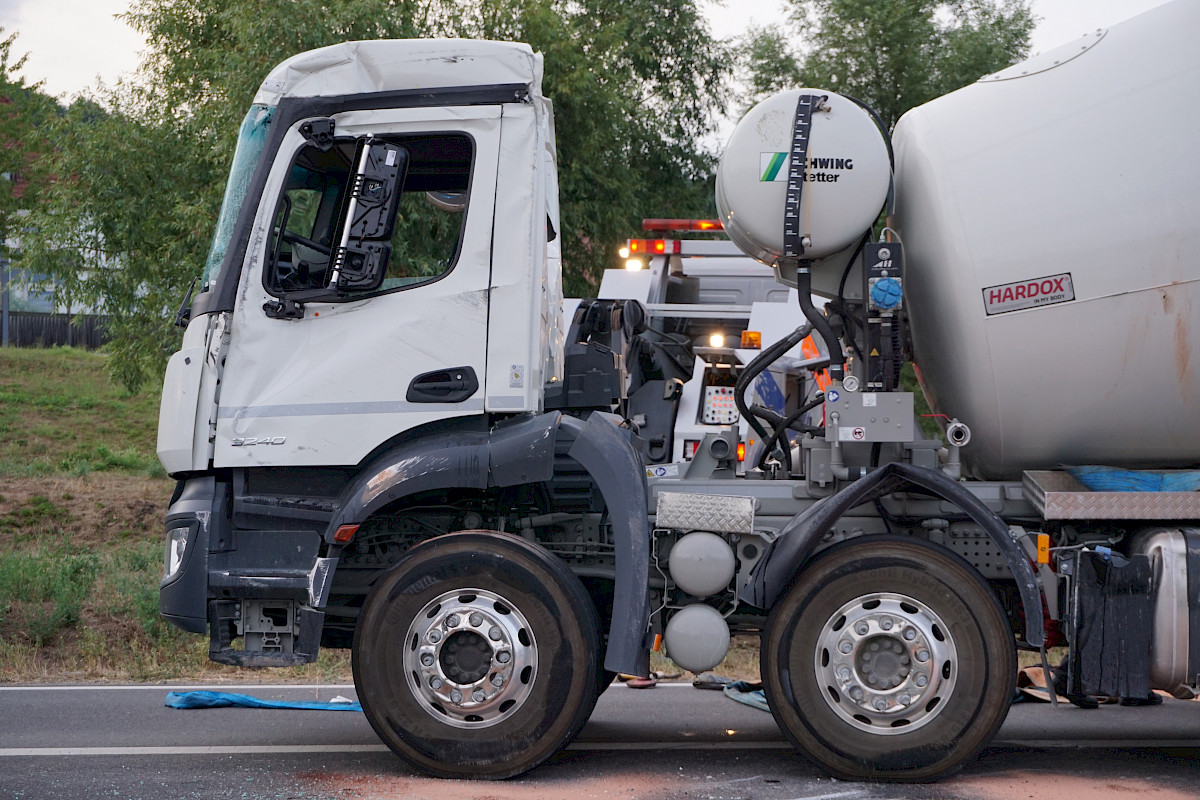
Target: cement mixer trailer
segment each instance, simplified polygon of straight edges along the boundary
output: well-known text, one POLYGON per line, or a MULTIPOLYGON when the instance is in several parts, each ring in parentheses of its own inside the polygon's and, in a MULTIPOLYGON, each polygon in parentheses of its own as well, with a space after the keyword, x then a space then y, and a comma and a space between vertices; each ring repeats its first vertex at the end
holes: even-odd
POLYGON ((723 267, 665 253, 648 284, 581 302, 563 322, 553 108, 541 93, 542 60, 525 45, 461 40, 352 42, 292 57, 268 75, 244 121, 210 257, 165 378, 157 452, 178 485, 167 514, 161 613, 180 628, 208 636, 215 662, 280 667, 312 662, 322 647, 351 648, 357 695, 379 737, 404 760, 434 776, 504 778, 534 768, 576 736, 614 672, 646 674, 652 646, 695 673, 720 666, 732 632, 761 635, 761 670, 771 711, 795 747, 835 776, 920 781, 952 772, 990 740, 1008 713, 1019 650, 1069 645, 1063 676, 1070 694, 1139 697, 1200 684, 1200 495, 1195 494, 1200 383, 1192 352, 1199 312, 1200 158, 1191 140, 1200 91, 1200 58, 1188 37, 1200 24, 1197 5, 1181 0, 1032 60, 909 112, 890 138, 867 108, 830 90, 794 89, 762 102, 735 129, 718 171, 717 202, 728 238, 777 278, 786 301, 722 293, 723 267), (925 436, 898 376, 911 357, 942 430, 925 436), (737 338, 712 340, 712 320, 738 327, 737 338), (882 239, 871 230, 882 209, 891 221, 882 239))

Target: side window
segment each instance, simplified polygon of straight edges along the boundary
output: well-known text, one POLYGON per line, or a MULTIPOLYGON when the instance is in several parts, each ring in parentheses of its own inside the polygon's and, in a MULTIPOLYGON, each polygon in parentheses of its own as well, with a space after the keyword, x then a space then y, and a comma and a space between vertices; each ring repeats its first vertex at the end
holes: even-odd
POLYGON ((350 177, 354 141, 338 141, 332 149, 323 152, 312 146, 302 148, 292 167, 274 217, 267 270, 264 282, 268 290, 275 294, 321 288, 328 284, 330 263, 336 243, 334 239, 343 198, 350 177))
POLYGON ((453 268, 460 248, 468 196, 473 149, 471 138, 461 134, 442 134, 393 140, 409 151, 409 165, 391 244, 391 261, 383 285, 384 289, 404 287, 436 279, 453 268))
MULTIPOLYGON (((355 298, 407 288, 438 279, 454 267, 460 249, 466 213, 473 156, 472 139, 462 133, 412 136, 384 136, 380 139, 404 149, 408 158, 392 233, 386 273, 377 291, 353 294, 355 298)), ((354 180, 356 140, 338 137, 330 150, 322 151, 313 146, 304 146, 296 157, 276 209, 263 284, 273 294, 324 289, 329 283, 345 223, 344 218, 354 180)))

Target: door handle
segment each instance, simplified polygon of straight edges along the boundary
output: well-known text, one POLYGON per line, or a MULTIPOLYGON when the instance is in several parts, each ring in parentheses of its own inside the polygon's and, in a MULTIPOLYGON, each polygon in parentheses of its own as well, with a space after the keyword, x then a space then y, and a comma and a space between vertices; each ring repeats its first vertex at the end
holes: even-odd
POLYGON ((411 381, 406 394, 406 401, 414 403, 455 403, 465 401, 479 390, 479 384, 476 374, 472 367, 466 366, 428 372, 417 376, 411 381))

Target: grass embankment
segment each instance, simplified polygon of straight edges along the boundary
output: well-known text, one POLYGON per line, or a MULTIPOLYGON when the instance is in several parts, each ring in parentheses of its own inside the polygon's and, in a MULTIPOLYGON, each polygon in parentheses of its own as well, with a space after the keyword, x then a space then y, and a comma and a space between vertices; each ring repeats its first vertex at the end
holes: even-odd
POLYGON ((158 583, 162 568, 163 536, 162 521, 173 486, 154 455, 158 397, 153 389, 131 396, 108 380, 102 355, 71 349, 35 350, 0 349, 0 682, 103 680, 339 681, 349 679, 348 660, 342 652, 328 651, 319 664, 296 670, 244 670, 212 664, 207 658, 207 638, 184 633, 162 622, 157 613, 158 583))

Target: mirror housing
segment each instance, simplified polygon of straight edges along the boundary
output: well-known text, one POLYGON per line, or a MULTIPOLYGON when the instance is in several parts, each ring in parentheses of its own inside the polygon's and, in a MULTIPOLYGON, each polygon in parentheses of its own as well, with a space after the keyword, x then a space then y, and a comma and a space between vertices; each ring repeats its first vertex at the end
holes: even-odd
POLYGON ((408 153, 404 148, 378 139, 365 138, 359 141, 355 156, 356 168, 350 179, 351 185, 341 217, 339 244, 334 253, 329 289, 339 291, 372 291, 380 287, 386 274, 391 252, 390 242, 408 163, 408 153))

